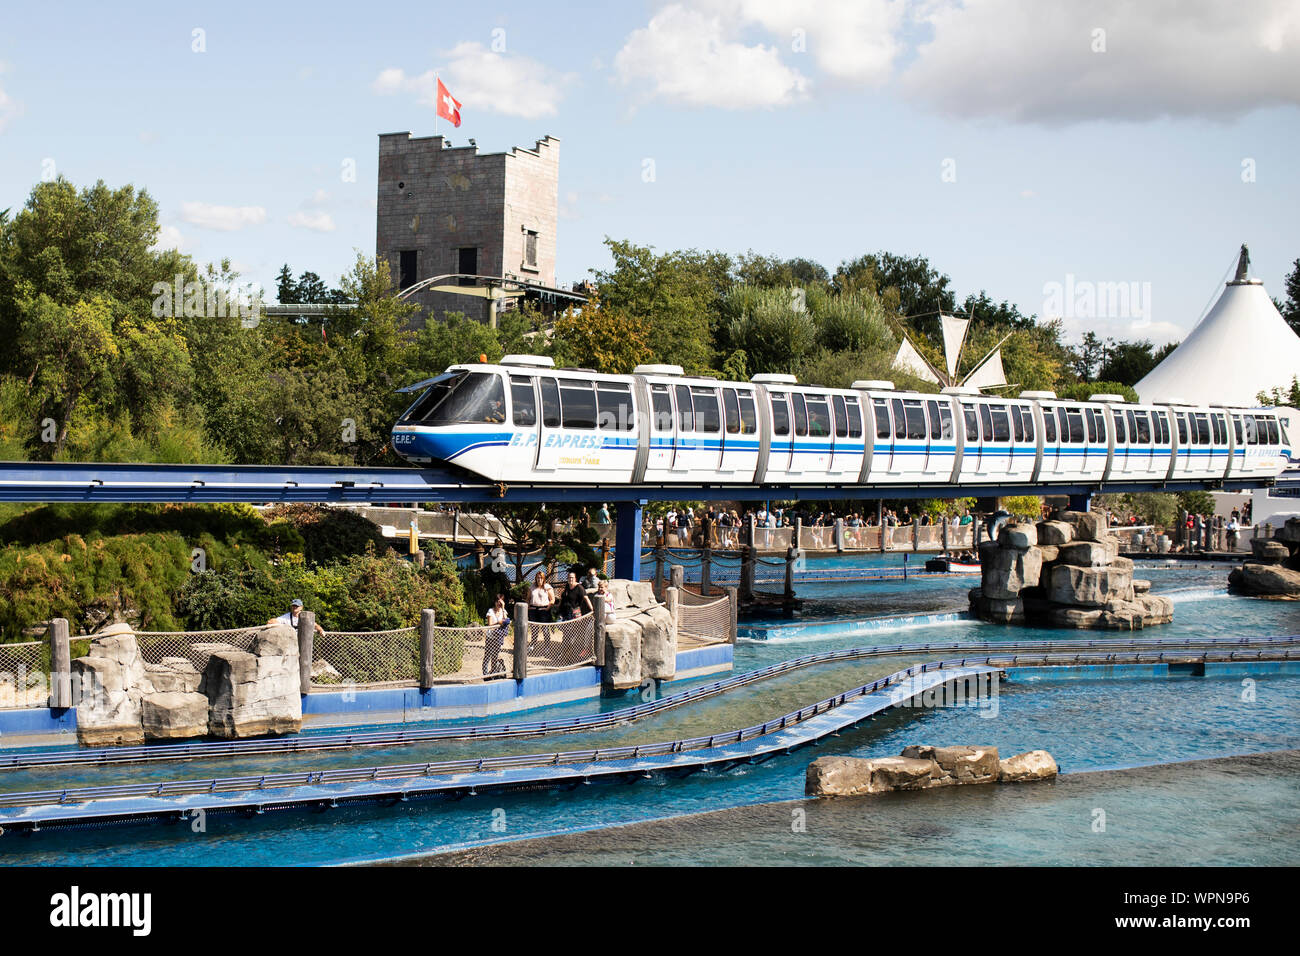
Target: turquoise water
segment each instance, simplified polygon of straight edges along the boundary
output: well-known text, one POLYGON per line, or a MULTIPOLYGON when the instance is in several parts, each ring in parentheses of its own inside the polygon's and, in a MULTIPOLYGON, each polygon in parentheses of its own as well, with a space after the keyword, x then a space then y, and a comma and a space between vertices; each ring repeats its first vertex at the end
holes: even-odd
MULTIPOLYGON (((995 744, 1007 754, 1041 747, 1052 751, 1067 773, 1300 747, 1300 677, 1256 677, 1254 701, 1243 700, 1240 678, 1196 678, 1059 681, 1004 685, 996 717, 986 719, 970 708, 887 715, 827 744, 746 767, 628 785, 598 784, 571 790, 309 811, 271 812, 256 818, 209 815, 204 833, 194 833, 190 823, 67 830, 0 837, 0 863, 208 865, 360 862, 417 856, 456 847, 800 798, 805 765, 821 753, 894 754, 912 742, 995 744)), ((456 742, 260 760, 216 760, 116 768, 74 768, 0 773, 0 790, 20 790, 138 780, 190 778, 292 768, 383 764, 456 756, 538 752, 587 746, 660 740, 751 724, 937 654, 927 651, 898 658, 811 668, 613 730, 529 740, 456 742)), ((907 581, 857 582, 827 586, 824 612, 753 626, 736 649, 737 673, 807 653, 843 647, 936 641, 989 642, 1079 637, 1078 632, 996 627, 954 615, 964 604, 970 580, 920 577, 907 581)), ((1228 597, 1221 589, 1227 569, 1159 568, 1141 572, 1175 600, 1175 622, 1150 633, 1165 638, 1300 633, 1300 605, 1228 597)), ((580 702, 536 712, 545 717, 621 708, 635 698, 580 702)))

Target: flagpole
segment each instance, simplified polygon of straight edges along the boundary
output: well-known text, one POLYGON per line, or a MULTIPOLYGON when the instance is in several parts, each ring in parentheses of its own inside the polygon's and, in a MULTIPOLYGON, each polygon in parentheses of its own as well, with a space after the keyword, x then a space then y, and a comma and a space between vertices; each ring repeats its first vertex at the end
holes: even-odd
POLYGON ((439 106, 438 93, 439 75, 435 70, 435 107, 434 130, 434 136, 437 137, 437 123, 439 106))

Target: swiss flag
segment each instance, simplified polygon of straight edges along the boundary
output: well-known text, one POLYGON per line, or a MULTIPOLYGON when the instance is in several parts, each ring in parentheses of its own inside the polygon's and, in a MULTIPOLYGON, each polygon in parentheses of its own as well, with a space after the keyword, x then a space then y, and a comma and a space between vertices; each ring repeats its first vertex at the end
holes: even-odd
POLYGON ((459 127, 461 120, 460 113, 461 103, 452 97, 439 77, 437 83, 437 106, 436 111, 437 115, 450 121, 454 127, 459 127))

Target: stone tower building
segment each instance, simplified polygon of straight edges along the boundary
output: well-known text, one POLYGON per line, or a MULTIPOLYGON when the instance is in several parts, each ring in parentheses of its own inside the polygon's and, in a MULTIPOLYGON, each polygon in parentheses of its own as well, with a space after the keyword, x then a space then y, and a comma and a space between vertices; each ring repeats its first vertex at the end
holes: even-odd
MULTIPOLYGON (((496 314, 484 292, 526 289, 528 298, 554 288, 558 202, 559 139, 548 136, 536 142, 534 149, 515 148, 508 152, 480 154, 476 146, 453 147, 441 136, 413 138, 409 132, 380 134, 379 145, 376 252, 389 261, 395 284, 402 288, 435 276, 453 276, 435 285, 478 291, 478 296, 430 290, 412 296, 425 310, 415 321, 419 326, 431 317, 439 321, 445 311, 457 311, 486 322, 496 314)), ((497 308, 513 308, 521 296, 498 299, 497 308)))

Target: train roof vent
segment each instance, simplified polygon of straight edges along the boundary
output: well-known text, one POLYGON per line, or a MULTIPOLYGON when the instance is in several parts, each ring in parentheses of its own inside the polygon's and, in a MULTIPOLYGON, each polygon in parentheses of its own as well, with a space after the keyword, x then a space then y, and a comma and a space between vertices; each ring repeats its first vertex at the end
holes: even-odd
POLYGON ((1057 394, 1051 390, 1023 390, 1019 395, 1020 398, 1032 400, 1053 400, 1057 398, 1057 394))
POLYGON ((499 364, 505 366, 521 366, 543 368, 554 368, 555 364, 552 358, 545 356, 522 354, 508 354, 501 359, 499 364))
POLYGON ((764 373, 751 376, 751 382, 758 384, 792 385, 797 383, 797 378, 794 374, 780 373, 764 373))
POLYGON ((968 386, 949 386, 941 389, 941 394, 976 396, 981 394, 978 388, 968 386))
POLYGON ((669 376, 682 376, 684 372, 682 367, 678 365, 664 364, 643 364, 635 367, 633 374, 644 375, 669 376))
POLYGON ((1122 403, 1127 401, 1122 395, 1111 393, 1096 393, 1089 396, 1089 401, 1098 402, 1117 402, 1122 403))
POLYGON ((895 386, 892 381, 884 380, 858 380, 853 382, 851 388, 857 390, 894 390, 895 386))

